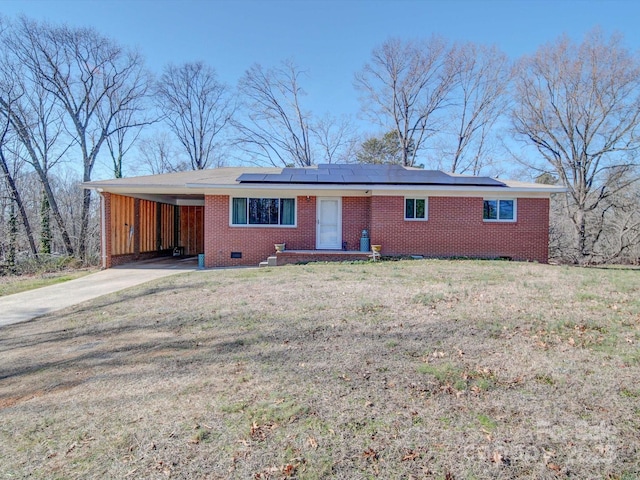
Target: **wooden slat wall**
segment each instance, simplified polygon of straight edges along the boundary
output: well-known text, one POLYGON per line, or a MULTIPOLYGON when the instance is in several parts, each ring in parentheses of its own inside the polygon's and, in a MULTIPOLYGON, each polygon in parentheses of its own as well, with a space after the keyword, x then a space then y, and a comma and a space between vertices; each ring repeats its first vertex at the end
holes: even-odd
POLYGON ((113 194, 111 198, 111 224, 112 228, 111 235, 112 255, 126 254, 134 252, 134 240, 133 229, 135 217, 134 204, 134 198, 113 194))
POLYGON ((157 211, 156 202, 145 200, 140 200, 139 214, 140 228, 140 253, 155 251, 157 248, 156 242, 157 228, 157 211))
POLYGON ((204 252, 204 206, 180 206, 180 245, 185 247, 185 255, 195 255, 204 252))
POLYGON ((175 210, 174 206, 167 204, 161 204, 161 217, 159 249, 167 249, 176 246, 174 243, 174 220, 175 210))

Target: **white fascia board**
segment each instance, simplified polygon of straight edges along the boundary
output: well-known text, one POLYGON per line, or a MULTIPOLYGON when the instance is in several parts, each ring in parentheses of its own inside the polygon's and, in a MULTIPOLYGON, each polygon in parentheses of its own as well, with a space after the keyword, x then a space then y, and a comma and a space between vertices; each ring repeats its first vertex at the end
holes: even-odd
POLYGON ((372 191, 370 186, 349 186, 349 188, 336 188, 336 186, 322 185, 318 186, 300 185, 290 185, 274 184, 249 186, 245 184, 238 185, 202 187, 201 185, 194 185, 192 190, 188 193, 201 193, 205 195, 225 195, 250 197, 251 196, 276 196, 280 197, 301 196, 370 196, 372 191))
MULTIPOLYGON (((143 193, 127 191, 122 193, 116 193, 119 195, 166 204, 180 206, 205 206, 204 194, 201 199, 197 198, 176 198, 178 195, 169 195, 166 191, 162 194, 155 194, 143 193)), ((108 192, 112 194, 117 192, 108 192)))
POLYGON ((139 194, 160 195, 193 194, 198 192, 188 189, 183 186, 141 185, 107 185, 103 184, 99 186, 85 186, 84 188, 98 191, 123 195, 135 196, 139 196, 139 194))
POLYGON ((513 197, 515 193, 519 197, 526 196, 540 196, 547 197, 553 193, 561 193, 567 190, 556 186, 528 187, 522 186, 514 187, 506 186, 502 187, 484 186, 461 186, 433 185, 408 185, 401 187, 394 185, 384 185, 373 188, 373 195, 378 196, 395 196, 411 194, 418 192, 432 196, 468 196, 501 195, 513 197))
POLYGON ((269 184, 249 185, 245 184, 229 185, 203 184, 168 185, 132 185, 102 184, 98 186, 90 186, 83 183, 83 187, 117 194, 138 196, 142 194, 155 195, 232 195, 239 196, 262 195, 293 196, 369 196, 373 195, 384 196, 400 196, 417 194, 436 196, 469 196, 480 197, 488 195, 494 196, 498 195, 506 197, 548 197, 552 194, 566 192, 565 188, 554 186, 526 187, 528 186, 482 187, 478 186, 412 185, 401 186, 397 185, 351 185, 347 187, 339 185, 279 184, 269 184))
POLYGON ((274 195, 299 195, 320 196, 324 195, 345 196, 402 196, 418 193, 434 196, 468 196, 481 197, 485 195, 511 197, 515 195, 522 197, 548 197, 553 193, 561 193, 567 190, 556 186, 527 187, 523 186, 511 187, 507 186, 503 187, 461 186, 454 187, 442 185, 408 185, 404 186, 392 185, 351 185, 347 188, 335 185, 321 185, 293 184, 285 187, 281 184, 274 184, 249 186, 245 184, 223 186, 217 185, 204 186, 200 184, 187 184, 188 188, 193 188, 192 193, 196 192, 211 195, 219 194, 228 195, 254 195, 258 192, 267 192, 274 195))
POLYGON ((438 189, 431 187, 422 189, 418 189, 414 188, 403 190, 397 190, 373 191, 373 196, 378 197, 414 196, 431 197, 476 197, 507 198, 546 198, 555 193, 561 193, 556 191, 550 192, 547 190, 536 190, 520 188, 491 187, 463 188, 454 190, 450 189, 438 189))

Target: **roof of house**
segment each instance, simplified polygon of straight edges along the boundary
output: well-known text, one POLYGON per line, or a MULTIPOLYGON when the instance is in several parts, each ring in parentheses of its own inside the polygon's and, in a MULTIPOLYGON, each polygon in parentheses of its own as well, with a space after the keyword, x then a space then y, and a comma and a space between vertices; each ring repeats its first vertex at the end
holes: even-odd
POLYGON ((464 185, 504 187, 504 183, 490 177, 463 175, 454 175, 439 171, 404 167, 399 165, 357 164, 322 164, 311 168, 284 168, 278 173, 265 172, 257 173, 243 173, 237 180, 242 184, 254 183, 301 184, 366 185, 464 185))
POLYGON ((355 164, 331 164, 297 168, 230 167, 86 182, 82 184, 83 188, 148 198, 151 194, 159 201, 173 202, 179 199, 186 200, 203 199, 205 194, 226 194, 259 190, 265 192, 296 191, 306 195, 340 194, 347 195, 371 194, 372 191, 384 194, 401 191, 417 191, 428 190, 434 194, 445 194, 449 192, 478 195, 496 193, 504 195, 521 194, 543 196, 564 191, 562 187, 477 176, 454 174, 439 171, 391 165, 355 164))

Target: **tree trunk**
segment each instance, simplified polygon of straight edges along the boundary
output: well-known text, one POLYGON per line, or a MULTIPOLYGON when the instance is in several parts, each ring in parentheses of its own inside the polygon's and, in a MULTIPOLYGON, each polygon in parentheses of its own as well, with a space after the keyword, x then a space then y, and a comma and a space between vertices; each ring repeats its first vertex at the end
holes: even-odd
POLYGON ((587 246, 586 223, 586 216, 584 211, 579 205, 577 210, 574 215, 574 223, 576 230, 578 238, 578 262, 582 264, 586 261, 589 256, 590 249, 587 246))
POLYGON ((9 245, 7 259, 10 268, 13 270, 15 266, 16 253, 17 233, 17 220, 15 212, 15 200, 12 198, 11 205, 9 221, 9 245))
POLYGON ((44 191, 47 197, 52 214, 60 230, 67 255, 72 256, 74 255, 74 249, 63 218, 60 212, 53 192, 51 189, 50 182, 40 167, 36 164, 33 165, 39 175, 43 185, 44 191))
POLYGON ((14 204, 18 206, 18 210, 24 226, 32 254, 37 256, 38 252, 34 238, 22 199, 12 176, 9 170, 4 153, 0 147, 0 164, 11 194, 12 202, 12 216, 13 214, 14 204))
POLYGON ((41 230, 40 237, 41 253, 47 254, 51 254, 51 239, 50 214, 51 208, 45 191, 43 189, 42 193, 40 214, 41 230))
POLYGON ((81 219, 80 232, 78 240, 78 254, 79 258, 86 262, 87 258, 87 240, 89 225, 89 217, 91 198, 91 194, 90 190, 86 189, 83 192, 83 202, 81 214, 81 219))

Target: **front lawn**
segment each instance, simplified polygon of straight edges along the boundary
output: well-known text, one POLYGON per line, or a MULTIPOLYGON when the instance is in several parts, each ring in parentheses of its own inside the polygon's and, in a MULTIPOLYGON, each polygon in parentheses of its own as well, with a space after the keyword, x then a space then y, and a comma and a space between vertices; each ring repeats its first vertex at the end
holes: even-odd
POLYGON ((421 260, 354 264, 324 264, 258 269, 212 270, 169 277, 91 301, 37 320, 0 329, 0 478, 78 478, 399 479, 592 478, 631 479, 640 476, 640 270, 574 268, 510 262, 421 260))

